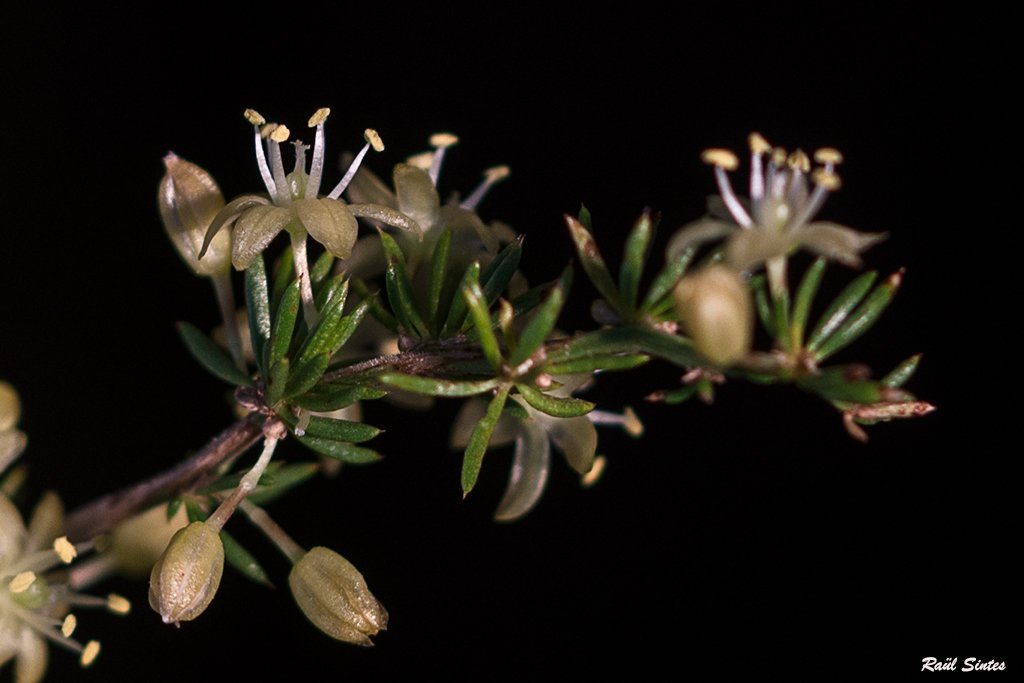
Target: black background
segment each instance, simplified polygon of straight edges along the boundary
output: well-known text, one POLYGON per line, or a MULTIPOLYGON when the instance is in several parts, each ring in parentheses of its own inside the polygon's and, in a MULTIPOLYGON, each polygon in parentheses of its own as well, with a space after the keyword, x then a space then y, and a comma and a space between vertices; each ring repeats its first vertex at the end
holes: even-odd
MULTIPOLYGON (((924 419, 869 427, 870 445, 851 441, 831 407, 794 389, 729 383, 713 407, 647 405, 644 394, 677 385, 678 369, 664 365, 602 379, 589 396, 611 411, 632 404, 649 428, 641 441, 603 429, 599 449, 610 461, 599 485, 585 491, 559 456, 540 506, 521 522, 500 526, 490 520, 506 480, 510 451, 489 454, 477 491, 460 500, 460 456, 445 445, 457 402, 420 415, 367 404, 364 419, 389 431, 372 443, 387 459, 310 485, 269 510, 300 544, 330 546, 355 563, 392 616, 372 651, 335 643, 309 625, 287 595, 287 563, 240 519, 229 529, 261 557, 279 589, 270 592, 229 573, 207 614, 175 631, 148 610, 145 585, 111 580, 92 592, 120 591, 135 602, 129 621, 83 611, 77 637, 104 641, 96 666, 79 674, 74 656, 51 648, 51 680, 214 680, 222 677, 412 677, 435 671, 459 678, 551 673, 744 675, 776 670, 800 679, 849 670, 870 677, 918 672, 925 656, 992 659, 1019 667, 1019 641, 1005 630, 1011 613, 1019 614, 1019 566, 1010 581, 1009 547, 1020 544, 1010 494, 1011 462, 1018 458, 1016 403, 1003 400, 1015 352, 1017 222, 1001 219, 1013 191, 1000 164, 1020 153, 1015 134, 1001 121, 1020 72, 998 35, 1005 17, 929 14, 928 20, 856 10, 808 14, 692 10, 661 16, 632 5, 629 12, 564 16, 454 14, 341 8, 260 14, 250 6, 229 17, 175 4, 148 18, 81 8, 59 16, 17 15, 5 22, 0 264, 0 374, 22 393, 30 470, 25 507, 47 488, 58 488, 69 509, 167 467, 230 423, 221 385, 192 362, 173 332, 176 319, 211 328, 218 320, 210 286, 184 268, 161 230, 154 199, 168 149, 212 172, 228 197, 261 189, 243 109, 249 106, 301 133, 313 110, 329 105, 328 154, 359 146, 363 127, 376 127, 388 148, 368 162, 382 176, 441 129, 459 134, 440 179, 441 194, 472 189, 484 167, 507 162, 513 173, 480 207, 484 220, 501 218, 526 235, 523 269, 534 283, 554 278, 573 254, 560 216, 585 204, 593 213, 598 242, 615 269, 626 230, 645 205, 664 213, 657 250, 678 226, 698 216, 715 185, 698 152, 713 145, 742 150, 751 129, 786 148, 835 146, 844 152, 843 185, 820 216, 891 237, 868 253, 867 264, 885 274, 906 266, 905 286, 877 327, 835 360, 868 362, 880 375, 914 352, 925 358, 908 388, 940 409, 924 419)), ((586 329, 593 292, 579 272, 563 327, 586 329)), ((836 265, 826 275, 822 303, 852 276, 836 265)), ((286 442, 280 457, 304 458, 304 451, 286 442)))

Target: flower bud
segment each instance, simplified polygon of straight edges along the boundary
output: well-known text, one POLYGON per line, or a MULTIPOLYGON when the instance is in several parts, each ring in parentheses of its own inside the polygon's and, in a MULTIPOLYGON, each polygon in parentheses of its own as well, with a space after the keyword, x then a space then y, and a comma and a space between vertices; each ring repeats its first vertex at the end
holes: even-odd
POLYGON ((738 272, 726 266, 712 265, 682 279, 677 286, 674 293, 677 311, 680 315, 684 328, 693 341, 695 349, 714 366, 721 368, 728 367, 744 356, 749 351, 752 341, 754 316, 750 293, 746 284, 738 272))
POLYGON ((295 564, 289 576, 289 584, 296 601, 303 612, 320 630, 337 639, 364 646, 373 646, 368 636, 376 635, 379 630, 385 630, 387 625, 387 613, 383 607, 369 591, 362 576, 354 566, 335 552, 323 547, 314 547, 295 564))
POLYGON ((224 548, 218 532, 206 522, 194 522, 175 533, 163 554, 157 560, 151 572, 149 598, 151 607, 160 614, 164 622, 179 625, 179 621, 188 621, 196 618, 205 610, 213 599, 219 585, 224 565, 224 548))
POLYGON ((227 272, 230 266, 231 247, 229 230, 222 230, 214 237, 201 261, 197 258, 203 244, 207 230, 220 210, 226 205, 223 195, 210 174, 198 166, 169 153, 163 160, 167 170, 160 184, 158 192, 158 202, 161 218, 166 231, 184 260, 198 275, 207 276, 227 272))

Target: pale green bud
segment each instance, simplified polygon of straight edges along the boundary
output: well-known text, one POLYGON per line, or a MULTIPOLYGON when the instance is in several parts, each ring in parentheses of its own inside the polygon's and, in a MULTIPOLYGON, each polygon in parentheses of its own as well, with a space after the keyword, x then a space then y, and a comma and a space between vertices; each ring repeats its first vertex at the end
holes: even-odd
POLYGON ((175 533, 163 554, 158 558, 151 572, 149 598, 151 607, 160 614, 165 623, 179 625, 179 622, 195 619, 208 607, 218 589, 224 566, 224 548, 218 532, 209 523, 196 521, 175 533))
POLYGON ((354 566, 335 552, 323 547, 314 547, 295 564, 289 576, 289 584, 296 601, 303 612, 320 630, 337 639, 364 646, 374 645, 368 637, 386 629, 388 615, 384 608, 369 591, 362 576, 354 566))
POLYGON ((209 276, 227 272, 230 266, 231 247, 229 231, 220 231, 212 240, 201 261, 197 258, 203 246, 207 230, 220 210, 225 207, 224 197, 212 176, 207 171, 170 153, 163 160, 167 170, 160 183, 157 199, 164 228, 184 260, 198 275, 209 276))
POLYGON ((684 328, 693 341, 695 349, 714 366, 720 368, 728 367, 747 354, 752 344, 754 313, 750 292, 739 272, 729 267, 720 265, 712 265, 683 278, 676 287, 674 293, 677 310, 684 328))

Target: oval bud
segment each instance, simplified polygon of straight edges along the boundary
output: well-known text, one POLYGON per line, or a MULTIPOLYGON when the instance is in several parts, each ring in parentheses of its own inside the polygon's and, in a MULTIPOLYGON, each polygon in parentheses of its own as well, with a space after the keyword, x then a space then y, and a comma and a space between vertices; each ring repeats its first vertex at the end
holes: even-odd
POLYGON ((712 265, 682 279, 674 291, 676 310, 680 314, 682 325, 693 341, 695 349, 706 359, 716 367, 723 368, 728 367, 747 354, 752 344, 754 313, 750 294, 747 286, 738 272, 723 265, 712 265))
POLYGON ((164 622, 179 625, 179 621, 188 621, 196 618, 209 606, 219 586, 224 564, 224 548, 218 532, 206 522, 194 522, 175 533, 163 554, 157 560, 151 572, 149 598, 151 607, 160 614, 164 622))
POLYGON ((207 276, 227 272, 230 266, 230 230, 222 230, 214 237, 201 261, 198 258, 207 230, 220 210, 226 205, 223 195, 210 174, 198 166, 169 153, 163 160, 167 170, 161 181, 158 192, 158 202, 161 218, 166 231, 184 260, 199 275, 207 276))
POLYGON ((373 646, 368 636, 375 635, 387 626, 387 612, 369 591, 362 576, 354 566, 335 552, 323 547, 314 547, 295 564, 289 576, 289 584, 296 601, 303 612, 320 630, 337 639, 364 646, 373 646))

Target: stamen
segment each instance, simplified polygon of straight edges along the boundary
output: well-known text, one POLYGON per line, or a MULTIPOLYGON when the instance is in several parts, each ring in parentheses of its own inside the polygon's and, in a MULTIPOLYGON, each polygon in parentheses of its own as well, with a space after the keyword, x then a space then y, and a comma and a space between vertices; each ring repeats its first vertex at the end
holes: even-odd
POLYGON ((131 605, 130 601, 123 597, 112 593, 107 597, 107 609, 114 613, 124 615, 128 614, 131 610, 131 605))
POLYGON ((730 171, 737 170, 739 161, 737 156, 729 150, 723 149, 707 149, 702 152, 701 158, 704 163, 730 171))
POLYGON ((720 149, 708 149, 703 152, 701 157, 704 162, 714 166, 716 179, 722 199, 733 217, 740 226, 747 229, 751 228, 753 222, 735 195, 725 171, 737 169, 738 165, 738 159, 735 154, 728 150, 720 149))
POLYGON ((803 206, 807 201, 808 195, 805 175, 810 169, 810 160, 802 150, 798 149, 788 156, 787 163, 791 171, 788 189, 787 203, 795 209, 803 206))
POLYGON ((444 155, 447 148, 456 144, 459 140, 457 136, 449 133, 438 133, 430 137, 430 145, 436 148, 430 168, 428 172, 432 182, 436 187, 444 155))
POLYGON ((321 108, 309 119, 308 126, 316 129, 312 163, 304 195, 305 199, 313 199, 317 197, 321 181, 323 168, 323 160, 325 152, 324 123, 331 110, 327 108, 321 108))
POLYGON ((374 150, 378 152, 383 151, 384 147, 382 140, 378 134, 374 129, 367 129, 363 132, 366 143, 359 153, 358 153, 341 180, 335 187, 327 197, 331 199, 337 199, 346 188, 356 173, 363 159, 368 151, 372 146, 374 150))
POLYGON ((806 154, 802 150, 798 149, 790 154, 787 160, 788 165, 792 170, 804 173, 810 172, 810 161, 806 154))
POLYGON ((831 148, 823 148, 814 152, 814 160, 818 163, 825 165, 827 171, 832 173, 835 165, 841 164, 843 160, 842 154, 838 150, 831 148))
POLYGON ((288 139, 290 132, 286 126, 278 125, 268 135, 268 144, 270 159, 270 166, 273 176, 275 185, 278 191, 274 199, 274 203, 279 206, 287 206, 291 204, 291 197, 288 191, 280 148, 280 144, 288 139))
POLYGON ((507 177, 510 173, 509 167, 505 165, 489 168, 484 171, 484 179, 476 189, 460 204, 460 208, 471 211, 474 211, 493 185, 507 177))
POLYGON ((91 665, 98 655, 100 651, 100 642, 93 640, 87 643, 80 657, 80 664, 83 668, 88 667, 91 665))
POLYGON ((10 592, 15 594, 24 592, 29 588, 36 579, 35 573, 31 571, 25 571, 18 574, 10 581, 9 588, 10 592))
POLYGON ((815 186, 799 214, 790 225, 795 229, 800 227, 815 216, 823 204, 829 192, 839 189, 841 183, 839 176, 820 168, 815 170, 812 176, 815 186))
POLYGON ((748 141, 751 152, 751 166, 750 197, 753 202, 758 202, 764 197, 764 180, 761 159, 762 155, 771 152, 771 147, 764 137, 755 132, 748 135, 748 141))
POLYGON ((253 110, 247 109, 245 112, 246 119, 253 123, 255 131, 255 144, 257 160, 261 176, 273 202, 277 204, 277 188, 266 159, 262 142, 263 133, 261 126, 265 123, 265 119, 253 110))
POLYGON ((68 614, 65 619, 61 627, 62 634, 66 637, 70 637, 76 628, 77 620, 73 614, 68 614))
POLYGON ((594 460, 590 471, 581 476, 581 484, 584 488, 588 488, 594 485, 598 480, 602 474, 607 464, 607 459, 603 456, 597 456, 594 460))
POLYGON ((812 176, 812 178, 816 185, 822 186, 829 191, 834 191, 839 189, 841 185, 841 181, 838 175, 827 168, 822 169, 816 169, 812 176))
POLYGON ((61 560, 66 564, 70 564, 77 555, 77 552, 73 544, 68 541, 66 537, 63 536, 56 539, 53 546, 61 560))
POLYGON ((416 167, 426 171, 429 170, 434 157, 433 152, 426 152, 414 155, 407 158, 405 163, 416 167))

